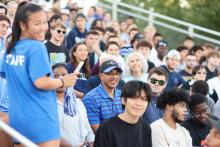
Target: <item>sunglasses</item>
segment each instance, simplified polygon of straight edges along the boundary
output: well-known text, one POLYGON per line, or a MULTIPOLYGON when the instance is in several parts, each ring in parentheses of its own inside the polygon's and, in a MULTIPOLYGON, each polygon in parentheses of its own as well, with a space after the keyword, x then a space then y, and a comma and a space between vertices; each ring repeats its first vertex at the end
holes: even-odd
POLYGON ((159 80, 158 80, 154 78, 150 78, 150 82, 153 84, 159 83, 158 84, 158 85, 163 86, 166 82, 167 81, 159 80))
POLYGON ((193 112, 194 116, 198 117, 202 115, 202 114, 206 114, 210 113, 210 110, 207 106, 206 108, 202 109, 204 110, 198 111, 193 112))
POLYGON ((66 31, 59 30, 55 30, 58 31, 56 32, 60 34, 62 32, 65 36, 66 32, 66 31))

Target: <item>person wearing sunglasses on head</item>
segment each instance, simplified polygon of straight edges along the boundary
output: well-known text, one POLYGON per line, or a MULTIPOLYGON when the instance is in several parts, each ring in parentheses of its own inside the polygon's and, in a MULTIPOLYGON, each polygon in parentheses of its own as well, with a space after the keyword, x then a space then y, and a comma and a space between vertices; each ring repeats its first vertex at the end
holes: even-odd
POLYGON ((165 88, 167 83, 168 75, 168 74, 164 69, 160 67, 156 67, 156 68, 151 69, 148 75, 148 79, 147 83, 149 84, 152 90, 152 99, 150 103, 149 101, 149 105, 145 112, 143 116, 144 120, 150 124, 155 121, 163 117, 163 112, 159 109, 156 107, 156 103, 158 98, 165 88))
POLYGON ((63 44, 64 39, 66 32, 66 26, 60 21, 57 22, 52 24, 50 28, 51 37, 48 42, 45 43, 45 45, 47 49, 49 58, 51 65, 53 65, 57 63, 67 63, 69 60, 69 54, 67 49, 63 44))

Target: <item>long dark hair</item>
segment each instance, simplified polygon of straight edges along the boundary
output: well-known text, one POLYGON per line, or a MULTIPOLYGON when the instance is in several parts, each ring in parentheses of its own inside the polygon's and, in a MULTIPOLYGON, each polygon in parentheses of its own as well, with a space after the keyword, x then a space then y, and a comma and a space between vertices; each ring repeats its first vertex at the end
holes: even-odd
POLYGON ((31 14, 41 11, 43 11, 43 9, 38 5, 31 3, 25 2, 21 2, 23 3, 20 3, 15 14, 15 16, 12 28, 12 38, 8 45, 7 50, 7 54, 9 54, 11 49, 15 47, 16 42, 20 40, 21 32, 20 22, 25 23, 23 24, 27 24, 28 23, 28 19, 31 14))
MULTIPOLYGON (((74 45, 70 52, 70 59, 71 57, 70 61, 74 68, 76 68, 78 65, 79 64, 76 58, 73 54, 77 50, 78 46, 83 45, 84 45, 88 46, 84 43, 86 42, 80 42, 82 43, 78 43, 74 45)), ((85 76, 87 79, 88 79, 90 75, 90 68, 89 59, 89 55, 84 62, 84 64, 82 68, 83 70, 84 68, 85 76)), ((88 47, 87 48, 88 50, 88 47)))

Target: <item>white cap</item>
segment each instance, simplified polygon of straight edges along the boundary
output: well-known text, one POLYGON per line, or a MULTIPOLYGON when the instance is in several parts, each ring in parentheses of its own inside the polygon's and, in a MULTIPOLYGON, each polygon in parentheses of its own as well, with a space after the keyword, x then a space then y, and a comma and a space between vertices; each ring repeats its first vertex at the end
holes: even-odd
POLYGON ((6 10, 7 8, 7 6, 0 2, 0 6, 5 8, 6 10))
POLYGON ((65 14, 70 15, 70 13, 69 9, 61 9, 61 14, 65 14))
POLYGON ((170 50, 167 55, 166 57, 168 58, 172 58, 179 59, 180 61, 181 58, 180 53, 176 50, 170 50))

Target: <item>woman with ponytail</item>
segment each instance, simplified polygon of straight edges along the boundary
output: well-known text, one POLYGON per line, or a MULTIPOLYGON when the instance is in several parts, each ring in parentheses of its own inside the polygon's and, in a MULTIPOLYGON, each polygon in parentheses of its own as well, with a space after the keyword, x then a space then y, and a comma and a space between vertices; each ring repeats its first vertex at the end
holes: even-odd
MULTIPOLYGON (((14 23, 12 29, 12 39, 8 45, 7 52, 4 57, 1 72, 3 72, 8 84, 9 108, 9 122, 10 126, 27 138, 41 147, 58 147, 60 136, 58 120, 56 96, 54 89, 61 87, 66 87, 74 85, 77 79, 77 73, 69 74, 57 79, 52 78, 52 70, 49 61, 46 48, 42 42, 45 38, 45 33, 47 32, 48 26, 46 15, 41 7, 32 3, 23 2, 19 6, 15 15, 14 23)), ((13 139, 16 147, 22 146, 17 140, 13 139)))

